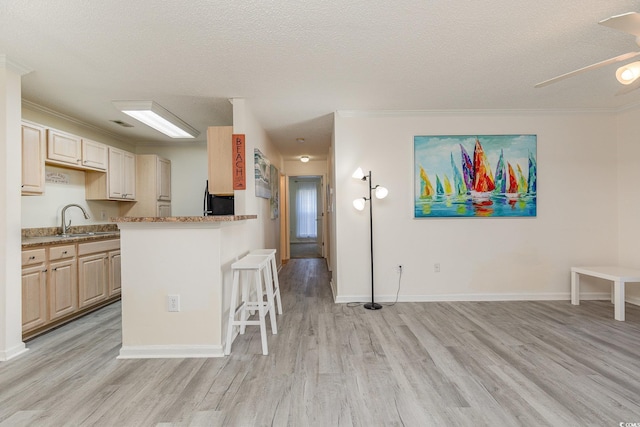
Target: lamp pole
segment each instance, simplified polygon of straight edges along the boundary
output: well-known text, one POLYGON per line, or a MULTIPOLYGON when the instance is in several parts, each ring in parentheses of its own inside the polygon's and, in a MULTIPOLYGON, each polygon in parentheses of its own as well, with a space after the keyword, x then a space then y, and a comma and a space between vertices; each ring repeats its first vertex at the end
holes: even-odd
POLYGON ((369 193, 369 198, 368 198, 370 205, 370 247, 371 273, 371 303, 364 304, 364 308, 371 310, 377 310, 382 308, 381 305, 374 302, 374 257, 373 234, 372 203, 373 199, 372 196, 372 192, 374 188, 372 184, 372 173, 370 170, 366 178, 364 179, 368 179, 369 193))

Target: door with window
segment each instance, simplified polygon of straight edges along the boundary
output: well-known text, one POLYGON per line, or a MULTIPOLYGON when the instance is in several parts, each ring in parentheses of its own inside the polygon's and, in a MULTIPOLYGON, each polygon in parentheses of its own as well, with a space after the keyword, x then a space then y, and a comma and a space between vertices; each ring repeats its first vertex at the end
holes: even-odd
POLYGON ((323 256, 323 229, 322 178, 317 176, 299 176, 290 178, 289 186, 290 192, 290 258, 310 258, 323 256))

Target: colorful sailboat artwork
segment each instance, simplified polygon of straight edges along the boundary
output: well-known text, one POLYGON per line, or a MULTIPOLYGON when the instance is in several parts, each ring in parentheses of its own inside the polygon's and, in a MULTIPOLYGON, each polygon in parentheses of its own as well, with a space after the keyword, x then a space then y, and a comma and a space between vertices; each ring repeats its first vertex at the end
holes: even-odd
POLYGON ((537 140, 536 135, 480 135, 474 136, 446 135, 414 136, 415 184, 414 217, 419 218, 450 217, 468 217, 537 216, 537 162, 536 158, 537 140), (434 179, 435 189, 430 178, 434 179))

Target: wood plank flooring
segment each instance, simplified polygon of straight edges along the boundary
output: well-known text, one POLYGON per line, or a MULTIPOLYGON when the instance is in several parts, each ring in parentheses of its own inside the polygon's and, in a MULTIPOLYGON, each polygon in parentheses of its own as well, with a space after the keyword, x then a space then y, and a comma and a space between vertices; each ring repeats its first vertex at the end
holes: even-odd
POLYGON ((119 303, 28 342, 29 352, 22 357, 0 364, 0 426, 460 426, 618 426, 621 422, 640 423, 640 307, 627 304, 626 323, 613 320, 613 306, 607 301, 586 301, 574 307, 568 301, 400 303, 372 312, 356 306, 333 304, 324 259, 295 259, 288 262, 279 275, 285 313, 278 317, 279 335, 268 335, 270 356, 262 356, 259 329, 248 326, 246 334, 235 339, 230 357, 213 359, 116 360, 121 340, 119 303))

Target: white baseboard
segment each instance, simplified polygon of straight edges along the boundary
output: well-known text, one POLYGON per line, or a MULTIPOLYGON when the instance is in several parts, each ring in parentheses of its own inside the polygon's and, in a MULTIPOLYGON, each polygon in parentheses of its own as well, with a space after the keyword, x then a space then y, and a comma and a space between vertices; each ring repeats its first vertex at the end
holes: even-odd
POLYGON ((332 292, 333 298, 335 303, 338 303, 337 298, 337 290, 334 282, 332 278, 330 281, 330 285, 332 292))
POLYGON ((24 343, 20 343, 12 348, 0 352, 0 361, 7 361, 14 358, 26 353, 28 349, 24 343))
POLYGON ((168 345, 166 346, 123 346, 120 351, 119 355, 116 359, 135 359, 158 358, 203 358, 224 357, 223 349, 222 345, 168 345))
MULTIPOLYGON (((561 292, 557 293, 505 293, 459 294, 427 295, 400 295, 397 302, 435 302, 458 301, 520 301, 553 300, 571 300, 570 292, 561 292)), ((334 299, 336 303, 363 303, 371 301, 371 295, 335 296, 334 290, 334 299)), ((580 300, 606 300, 611 298, 610 293, 606 292, 594 292, 590 293, 581 293, 580 300)), ((396 299, 396 295, 375 295, 375 302, 393 303, 396 299)), ((627 302, 640 305, 640 298, 628 298, 627 302)))

